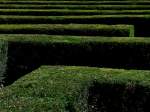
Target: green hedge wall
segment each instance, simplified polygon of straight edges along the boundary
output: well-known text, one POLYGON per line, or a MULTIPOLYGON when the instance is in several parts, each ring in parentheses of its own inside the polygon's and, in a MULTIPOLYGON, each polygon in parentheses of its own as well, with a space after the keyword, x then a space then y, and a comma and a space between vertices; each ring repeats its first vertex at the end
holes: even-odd
POLYGON ((26 111, 30 112, 37 111, 62 112, 88 112, 103 111, 108 112, 115 111, 124 112, 125 110, 128 112, 149 112, 150 94, 150 80, 149 82, 150 75, 150 71, 136 70, 111 69, 86 67, 64 66, 43 66, 21 78, 13 84, 5 88, 0 90, 0 111, 16 112, 21 111, 26 111), (100 93, 101 97, 96 94, 100 93))
POLYGON ((18 4, 0 4, 0 8, 3 9, 82 9, 86 10, 89 9, 93 10, 93 9, 97 10, 95 9, 100 10, 112 10, 110 9, 117 10, 126 10, 124 9, 129 10, 133 9, 136 10, 149 10, 150 8, 150 6, 148 5, 59 5, 61 4, 57 5, 36 5, 28 4, 24 5, 18 4))
POLYGON ((19 23, 30 23, 28 22, 33 23, 31 22, 36 23, 49 23, 53 24, 57 23, 61 24, 66 23, 78 23, 91 24, 89 23, 93 24, 93 23, 97 24, 101 23, 102 24, 124 24, 122 23, 127 24, 135 24, 139 22, 140 23, 142 22, 144 24, 150 19, 150 15, 149 14, 141 15, 137 15, 127 14, 125 15, 91 15, 87 16, 89 15, 84 16, 80 15, 82 16, 14 16, 8 15, 0 16, 0 22, 3 23, 10 23, 14 22, 14 24, 19 23))
POLYGON ((150 14, 150 10, 76 10, 60 9, 52 9, 48 10, 36 9, 0 9, 0 15, 2 15, 1 17, 2 19, 3 15, 21 15, 19 16, 23 15, 26 16, 24 15, 28 16, 26 15, 35 16, 58 16, 71 15, 75 15, 73 16, 78 15, 115 15, 113 14, 118 15, 116 14, 121 15, 129 14, 136 15, 143 15, 150 14))
POLYGON ((10 25, 5 24, 1 24, 0 27, 0 33, 3 34, 41 34, 58 35, 85 35, 90 36, 88 35, 99 36, 107 36, 114 37, 112 36, 123 37, 129 37, 127 36, 133 37, 134 35, 134 26, 130 25, 111 25, 93 24, 18 24, 20 25, 12 24, 8 24, 10 25))
POLYGON ((116 68, 137 69, 145 69, 149 70, 150 66, 150 56, 149 58, 150 52, 149 53, 150 45, 150 40, 147 38, 121 38, 115 37, 117 38, 97 37, 89 37, 67 36, 62 36, 32 35, 5 35, 0 37, 3 40, 8 41, 8 61, 7 66, 8 66, 6 83, 7 82, 11 83, 12 80, 12 82, 21 76, 37 68, 41 65, 72 65, 106 67, 116 68))
POLYGON ((99 15, 81 16, 14 16, 6 15, 0 16, 0 23, 3 24, 67 24, 71 23, 84 24, 107 24, 111 25, 116 24, 127 24, 134 25, 135 27, 135 36, 138 37, 149 37, 150 33, 149 28, 148 28, 150 24, 149 23, 150 19, 150 15, 135 15, 129 14, 131 15, 99 15))
POLYGON ((5 77, 6 73, 5 75, 7 68, 7 43, 1 40, 0 43, 0 87, 2 83, 3 83, 4 79, 6 76, 5 77))
POLYGON ((78 5, 82 5, 80 4, 89 5, 95 5, 99 4, 104 5, 104 4, 117 5, 149 5, 150 3, 150 1, 144 0, 146 1, 136 1, 132 0, 128 1, 104 1, 100 0, 102 1, 96 0, 98 1, 93 0, 95 1, 91 0, 93 1, 89 0, 83 1, 84 0, 80 1, 82 0, 78 1, 80 0, 73 1, 73 0, 72 1, 68 0, 70 1, 63 0, 55 1, 57 0, 53 1, 48 0, 50 1, 44 1, 44 2, 40 0, 41 1, 35 1, 31 0, 33 1, 23 0, 18 1, 20 0, 15 1, 17 0, 9 1, 11 0, 7 1, 9 0, 2 1, 2 0, 0 2, 0 4, 24 4, 22 5, 27 4, 37 4, 35 5, 41 4, 39 5, 48 4, 56 4, 54 5, 58 4, 62 4, 73 5, 71 4, 78 5))

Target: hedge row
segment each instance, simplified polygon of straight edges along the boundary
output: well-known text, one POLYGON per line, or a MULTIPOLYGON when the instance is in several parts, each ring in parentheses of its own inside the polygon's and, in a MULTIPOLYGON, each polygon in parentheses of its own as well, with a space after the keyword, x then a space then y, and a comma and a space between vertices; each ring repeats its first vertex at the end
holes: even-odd
POLYGON ((7 70, 6 83, 11 83, 18 78, 23 75, 37 68, 42 65, 72 65, 106 67, 116 68, 137 69, 148 69, 149 71, 150 65, 150 56, 149 58, 150 52, 150 39, 148 38, 113 38, 91 37, 66 36, 57 36, 37 35, 5 35, 1 36, 2 41, 3 40, 8 41, 8 53, 7 70))
POLYGON ((107 4, 116 5, 150 5, 150 1, 144 0, 146 1, 92 1, 94 0, 90 1, 89 0, 83 1, 69 1, 63 0, 59 1, 61 0, 57 1, 25 1, 21 0, 21 1, 16 0, 18 1, 12 0, 14 1, 0 1, 0 4, 33 4, 37 5, 41 4, 39 5, 52 4, 56 4, 54 5, 59 4, 61 4, 74 5, 72 4, 77 5, 82 5, 80 4, 87 5, 95 5, 99 4, 103 5, 107 4))
POLYGON ((103 111, 107 112, 114 111, 124 112, 125 109, 128 112, 149 112, 150 94, 150 80, 149 82, 150 75, 150 71, 134 70, 126 70, 99 68, 86 67, 64 66, 43 66, 21 78, 12 85, 0 90, 0 111, 26 111, 30 112, 37 111, 62 112, 88 112, 103 111))
POLYGON ((7 46, 5 42, 4 41, 0 41, 0 88, 1 86, 1 82, 2 84, 4 79, 5 75, 4 77, 6 71, 6 67, 7 63, 6 65, 7 61, 7 46))
POLYGON ((135 27, 135 36, 140 37, 138 36, 142 36, 145 37, 150 35, 150 31, 148 27, 149 27, 150 15, 99 15, 81 16, 9 16, 1 15, 0 18, 0 23, 3 24, 37 24, 66 24, 71 23, 88 24, 133 24, 135 27))
POLYGON ((16 4, 18 5, 12 4, 0 4, 0 8, 3 9, 81 9, 85 10, 89 9, 92 10, 92 9, 97 10, 95 9, 100 10, 148 10, 150 9, 150 5, 34 5, 30 4, 20 5, 16 4))
POLYGON ((150 19, 150 15, 149 14, 139 15, 127 14, 117 15, 113 14, 115 15, 93 15, 87 16, 89 15, 73 16, 19 16, 15 15, 17 16, 5 15, 3 16, 2 14, 0 17, 0 21, 1 23, 5 22, 4 23, 8 22, 8 23, 12 21, 16 23, 22 23, 18 21, 20 20, 23 23, 30 21, 35 21, 35 23, 40 22, 44 21, 42 22, 45 23, 43 22, 51 23, 55 23, 53 24, 58 23, 86 23, 90 24, 90 23, 94 24, 92 23, 97 23, 104 22, 104 24, 108 23, 117 24, 116 20, 117 22, 118 20, 118 25, 121 21, 122 23, 125 22, 131 24, 131 23, 133 24, 137 22, 141 23, 140 22, 144 23, 145 20, 146 22, 150 19), (111 21, 108 21, 109 20, 111 21))
POLYGON ((42 34, 59 35, 82 35, 105 36, 109 36, 111 37, 116 36, 129 37, 127 36, 133 37, 134 35, 134 27, 131 25, 110 25, 92 24, 21 24, 17 25, 15 24, 11 24, 7 25, 7 24, 2 25, 1 23, 0 28, 0 33, 3 34, 42 34))
POLYGON ((145 15, 135 15, 129 14, 131 15, 127 14, 129 15, 93 15, 87 16, 89 15, 79 16, 19 16, 3 15, 5 16, 1 15, 0 17, 0 21, 1 25, 3 23, 23 23, 21 24, 26 23, 49 23, 53 24, 58 23, 56 24, 61 23, 59 24, 68 23, 82 23, 87 24, 85 23, 90 24, 91 22, 91 24, 95 23, 100 24, 98 23, 105 24, 119 24, 123 23, 128 24, 126 23, 131 24, 142 23, 147 22, 147 25, 150 19, 150 15, 149 14, 145 15))
POLYGON ((25 9, 0 9, 0 15, 3 15, 1 16, 6 15, 30 15, 34 16, 34 15, 38 16, 36 15, 41 16, 56 16, 71 15, 112 15, 117 14, 115 15, 119 14, 119 15, 121 14, 122 15, 126 14, 139 15, 139 14, 142 15, 150 14, 150 10, 76 10, 60 9, 62 10, 58 9, 45 10, 25 9))
MULTIPOLYGON (((56 1, 56 0, 25 0, 25 1, 43 1, 43 2, 47 2, 47 1, 56 1)), ((59 1, 91 1, 91 0, 59 0, 59 1)), ((113 2, 113 1, 116 1, 117 2, 118 1, 119 2, 120 0, 101 0, 102 2, 113 2)), ((140 2, 141 1, 142 2, 142 0, 122 0, 122 2, 135 1, 136 2, 138 1, 140 2)), ((6 2, 6 1, 22 1, 22 0, 0 0, 6 2)), ((99 0, 92 0, 92 1, 99 1, 99 0)), ((149 0, 146 0, 146 1, 149 1, 149 0)), ((144 1, 145 1, 145 0, 144 1)))
POLYGON ((88 24, 133 24, 135 27, 135 36, 140 37, 138 36, 142 36, 145 37, 150 35, 150 31, 148 27, 149 27, 150 15, 99 15, 81 16, 8 16, 2 15, 4 16, 0 16, 0 23, 3 24, 37 24, 49 24, 47 23, 54 24, 66 24, 71 23, 88 24))

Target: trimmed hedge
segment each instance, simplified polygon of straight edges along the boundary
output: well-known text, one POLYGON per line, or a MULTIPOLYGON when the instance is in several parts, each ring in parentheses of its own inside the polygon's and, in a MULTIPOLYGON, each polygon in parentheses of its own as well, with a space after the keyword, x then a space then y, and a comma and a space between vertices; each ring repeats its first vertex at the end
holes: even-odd
POLYGON ((4 41, 0 41, 0 86, 1 88, 1 83, 2 83, 5 77, 6 68, 7 64, 7 45, 4 41))
POLYGON ((3 24, 7 24, 11 23, 16 24, 14 23, 19 24, 37 24, 37 23, 46 24, 50 23, 53 24, 66 24, 70 23, 87 24, 133 24, 135 27, 135 36, 138 37, 142 36, 144 37, 148 37, 150 34, 150 30, 148 28, 150 24, 149 23, 150 19, 150 15, 92 15, 88 16, 1 16, 0 19, 0 23, 3 24))
POLYGON ((53 24, 58 23, 81 23, 81 22, 90 24, 91 23, 99 23, 103 22, 108 24, 112 23, 110 24, 116 24, 122 22, 126 23, 130 23, 134 24, 138 22, 142 22, 147 21, 146 22, 150 19, 150 15, 149 14, 141 15, 136 15, 126 14, 118 15, 112 14, 114 15, 93 15, 87 16, 89 15, 84 16, 80 15, 82 16, 19 16, 3 15, 5 16, 1 15, 0 18, 0 22, 3 23, 3 22, 6 23, 13 23, 11 22, 20 23, 27 23, 31 22, 35 23, 55 23, 53 24), (42 21, 43 19, 43 22, 42 21), (108 21, 109 20, 111 21, 108 21), (36 22, 33 22, 34 21, 36 22))
POLYGON ((88 9, 93 10, 91 9, 98 10, 149 10, 150 8, 150 6, 148 5, 37 5, 27 4, 23 5, 19 4, 21 5, 17 4, 0 4, 0 8, 3 9, 79 9, 86 10, 88 9))
POLYGON ((62 36, 32 35, 5 35, 0 37, 3 40, 8 41, 8 58, 7 69, 8 67, 7 74, 6 85, 11 83, 15 80, 19 78, 21 76, 37 68, 42 65, 73 65, 88 66, 107 67, 115 68, 138 69, 145 69, 149 70, 150 66, 150 56, 149 58, 150 52, 150 39, 148 38, 120 38, 116 37, 116 38, 93 37, 89 37, 67 36, 62 36))
POLYGON ((108 24, 112 23, 110 24, 116 24, 122 22, 126 23, 130 23, 134 24, 138 22, 142 22, 147 21, 146 22, 150 19, 150 15, 148 14, 142 15, 138 15, 126 14, 118 15, 112 14, 114 15, 89 15, 91 16, 86 15, 82 16, 83 15, 79 16, 21 16, 1 15, 0 18, 0 23, 13 23, 11 22, 20 23, 30 23, 28 22, 36 23, 52 23, 50 24, 55 23, 53 24, 58 23, 82 23, 82 22, 86 24, 86 23, 90 24, 91 23, 99 23, 103 22, 108 24), (42 21, 43 19, 43 22, 42 21))
POLYGON ((33 15, 40 16, 56 16, 71 15, 108 15, 121 14, 121 15, 125 14, 142 15, 146 14, 150 14, 150 10, 76 10, 60 9, 62 10, 58 9, 54 10, 55 9, 47 10, 41 10, 37 9, 39 10, 31 9, 0 9, 0 15, 2 15, 2 16, 0 16, 2 18, 3 18, 3 15, 24 15, 24 16, 26 15, 30 15, 35 16, 33 15))
MULTIPOLYGON (((33 2, 31 1, 36 2, 40 1, 45 2, 51 2, 53 1, 56 2, 54 1, 59 2, 57 0, 1 0, 1 2, 17 2, 22 1, 33 2)), ((147 1, 145 2, 149 1, 150 1, 150 0, 143 0, 145 1, 139 0, 122 0, 121 2, 134 2, 132 1, 137 2, 144 2, 147 1)), ((61 2, 66 1, 70 2, 68 1, 72 2, 70 1, 74 2, 79 1, 83 2, 88 1, 86 2, 92 1, 90 0, 58 0, 61 2)), ((121 1, 119 0, 102 0, 100 1, 105 3, 106 1, 106 3, 109 2, 119 2, 121 1)), ((97 2, 95 1, 100 2, 99 0, 92 0, 94 3, 94 1, 97 2)))
POLYGON ((124 112, 125 110, 128 112, 149 112, 150 94, 150 71, 134 70, 124 70, 100 68, 85 67, 65 66, 43 66, 21 78, 12 85, 7 87, 0 90, 0 111, 26 111, 30 112, 37 111, 62 112, 88 112, 103 111, 108 112, 115 111, 124 112), (99 92, 101 96, 97 96, 99 92), (97 93, 92 93, 96 91, 97 93))
POLYGON ((112 37, 114 36, 129 37, 127 36, 133 37, 134 35, 134 26, 130 25, 110 25, 92 24, 21 24, 17 25, 15 24, 11 24, 7 25, 7 24, 2 25, 1 23, 0 28, 0 33, 3 34, 42 34, 59 35, 90 35, 97 36, 95 35, 104 36, 108 36, 112 37))
POLYGON ((150 5, 150 1, 92 1, 94 0, 90 1, 86 0, 87 1, 68 1, 64 0, 63 2, 63 0, 55 1, 25 1, 21 0, 21 1, 16 0, 18 1, 12 0, 14 1, 0 1, 0 4, 37 4, 35 5, 42 4, 40 5, 47 4, 45 5, 50 4, 56 4, 54 5, 59 4, 61 4, 74 5, 72 4, 77 5, 82 5, 80 4, 89 5, 93 5, 102 4, 100 5, 104 4, 123 5, 150 5))
POLYGON ((81 4, 86 5, 98 5, 96 4, 104 5, 108 4, 113 5, 149 5, 150 3, 150 1, 135 1, 137 2, 133 1, 92 1, 94 0, 90 1, 86 0, 87 1, 72 1, 74 0, 70 1, 65 1, 67 0, 61 1, 63 0, 59 1, 61 0, 57 1, 26 1, 20 0, 22 1, 0 1, 0 4, 27 4, 42 5, 53 4, 57 5, 55 4, 59 5, 57 4, 62 4, 66 5, 64 4, 71 5, 83 5, 81 4))

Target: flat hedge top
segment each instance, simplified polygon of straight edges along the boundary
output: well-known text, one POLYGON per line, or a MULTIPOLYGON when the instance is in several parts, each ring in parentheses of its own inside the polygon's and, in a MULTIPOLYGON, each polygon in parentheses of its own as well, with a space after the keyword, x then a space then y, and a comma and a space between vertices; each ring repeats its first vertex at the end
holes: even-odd
POLYGON ((11 42, 32 42, 36 43, 34 42, 43 43, 77 43, 88 42, 86 43, 91 42, 97 42, 102 43, 106 42, 111 43, 113 42, 118 43, 140 43, 147 44, 145 43, 149 44, 150 42, 150 38, 138 37, 108 37, 92 36, 66 36, 50 35, 30 35, 24 34, 26 35, 20 34, 2 34, 4 35, 0 35, 0 40, 3 40, 11 42))
POLYGON ((110 18, 115 19, 125 18, 142 19, 150 19, 150 14, 142 14, 138 15, 137 13, 137 15, 129 14, 120 14, 122 15, 115 14, 111 14, 109 15, 75 15, 77 16, 71 15, 72 16, 68 15, 70 16, 63 15, 65 16, 25 16, 13 15, 15 16, 9 15, 2 15, 1 14, 0 19, 6 20, 4 19, 14 19, 18 20, 21 19, 34 20, 38 19, 49 20, 53 21, 62 20, 69 19, 67 20, 71 19, 75 19, 73 20, 80 19, 105 19, 109 18, 112 19, 110 18))
POLYGON ((134 36, 134 26, 132 25, 113 25, 95 24, 1 24, 0 26, 0 30, 1 34, 11 34, 15 33, 24 34, 45 34, 56 35, 54 34, 63 35, 93 35, 110 36, 125 36, 123 37, 130 36, 134 36))
MULTIPOLYGON (((102 68, 93 67, 75 66, 41 66, 41 67, 34 71, 24 76, 17 81, 13 84, 5 88, 8 89, 17 86, 21 85, 25 85, 27 82, 34 83, 34 81, 42 81, 42 79, 54 81, 52 80, 57 80, 65 82, 69 79, 68 81, 75 81, 79 82, 85 80, 94 80, 92 81, 96 80, 100 83, 108 83, 113 84, 115 83, 122 84, 130 82, 132 82, 136 84, 150 88, 150 71, 148 70, 130 70, 120 69, 102 68)), ((53 82, 49 82, 47 83, 51 83, 53 82)))
POLYGON ((88 89, 92 84, 95 81, 102 84, 123 84, 134 87, 136 85, 146 88, 147 92, 149 92, 150 88, 150 71, 136 70, 131 70, 100 68, 67 66, 43 66, 38 69, 28 74, 17 81, 13 84, 3 89, 0 89, 0 111, 18 111, 16 112, 22 111, 26 111, 30 112, 37 111, 62 112, 69 111, 68 106, 69 104, 71 109, 72 110, 73 109, 77 111, 78 112, 82 112, 86 110, 86 104, 88 89))
POLYGON ((149 5, 131 5, 133 4, 129 5, 116 5, 106 4, 98 5, 100 4, 96 5, 98 4, 94 5, 83 5, 85 4, 79 5, 75 5, 71 4, 71 5, 64 4, 60 4, 54 5, 56 4, 49 5, 51 4, 46 5, 42 5, 38 4, 40 5, 30 4, 24 4, 26 5, 18 4, 0 4, 1 8, 4 7, 8 7, 12 8, 11 7, 15 8, 19 7, 17 8, 31 8, 35 9, 33 8, 37 9, 40 8, 38 9, 42 8, 47 9, 51 8, 49 9, 55 8, 66 9, 70 8, 68 9, 79 9, 79 8, 83 9, 81 8, 86 9, 110 9, 110 8, 114 9, 112 8, 117 9, 149 9, 150 7, 149 5))
POLYGON ((113 25, 97 24, 0 24, 0 29, 22 29, 22 28, 26 29, 30 28, 31 29, 40 28, 38 29, 42 28, 46 29, 50 29, 54 30, 59 28, 62 29, 82 29, 80 30, 85 29, 96 29, 94 30, 99 29, 120 29, 124 30, 125 29, 129 29, 133 27, 132 25, 124 25, 126 24, 118 25, 113 25))
MULTIPOLYGON (((124 13, 126 13, 127 14, 131 12, 134 13, 132 12, 139 13, 143 13, 144 16, 144 13, 148 13, 149 15, 150 10, 135 10, 137 9, 129 10, 110 10, 112 9, 108 10, 95 10, 97 9, 93 10, 90 10, 86 9, 88 10, 80 9, 75 9, 77 10, 69 9, 0 9, 0 12, 16 12, 20 13, 25 12, 33 12, 34 15, 34 12, 39 12, 43 13, 41 12, 46 12, 51 14, 53 12, 65 13, 63 14, 68 13, 76 13, 74 12, 79 13, 90 13, 88 14, 93 13, 96 15, 97 14, 101 14, 105 13, 104 14, 106 13, 108 15, 109 13, 112 14, 110 13, 114 14, 121 13, 119 14, 124 13)), ((138 14, 137 15, 138 17, 138 14)))
POLYGON ((129 14, 120 14, 122 15, 115 14, 111 14, 109 15, 75 15, 77 16, 73 15, 71 15, 65 16, 67 15, 61 16, 25 16, 27 15, 23 16, 15 15, 14 16, 10 15, 0 15, 0 19, 5 21, 5 19, 14 19, 18 20, 21 19, 34 20, 38 19, 49 20, 53 21, 56 20, 73 19, 102 19, 113 18, 111 19, 115 18, 113 19, 119 18, 117 19, 124 18, 128 18, 139 19, 137 18, 142 19, 150 19, 150 14, 142 14, 138 15, 137 13, 137 15, 129 14))
MULTIPOLYGON (((39 9, 35 10, 37 9, 0 9, 0 13, 2 16, 1 15, 0 17, 3 18, 3 16, 6 17, 6 18, 10 18, 10 14, 11 15, 21 15, 19 16, 24 15, 24 16, 26 15, 35 16, 33 15, 44 16, 60 16, 64 15, 62 16, 67 15, 112 15, 116 14, 115 15, 119 14, 122 15, 126 14, 141 15, 150 14, 150 10, 85 10, 79 9, 75 10, 71 9, 70 10, 66 9, 51 9, 47 10, 39 9), (4 16, 5 15, 9 15, 9 16, 4 16)), ((16 17, 11 17, 14 18, 16 17)))

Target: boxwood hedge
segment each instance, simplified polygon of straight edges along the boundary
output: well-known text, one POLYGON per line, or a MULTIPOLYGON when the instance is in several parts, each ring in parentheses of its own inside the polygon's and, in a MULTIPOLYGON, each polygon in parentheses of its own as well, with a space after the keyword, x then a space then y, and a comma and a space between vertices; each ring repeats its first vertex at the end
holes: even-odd
POLYGON ((0 90, 0 111, 5 112, 3 111, 11 112, 26 111, 31 112, 35 111, 64 112, 92 112, 101 111, 110 112, 114 111, 125 112, 123 111, 132 112, 149 112, 150 94, 150 71, 136 70, 111 69, 101 68, 84 67, 66 66, 43 66, 21 78, 13 84, 7 87, 0 90))
POLYGON ((0 27, 0 33, 3 34, 41 34, 58 35, 84 35, 103 36, 107 36, 114 37, 112 36, 125 37, 129 37, 127 36, 133 37, 134 35, 134 26, 130 25, 112 25, 94 24, 17 24, 19 25, 13 24, 1 24, 0 27))
POLYGON ((67 24, 71 23, 86 24, 112 24, 110 25, 117 24, 127 24, 134 25, 135 27, 135 36, 138 37, 148 37, 150 34, 149 28, 148 28, 150 24, 149 23, 150 19, 150 15, 135 15, 129 14, 131 15, 88 15, 80 16, 78 15, 74 16, 42 16, 14 16, 6 15, 0 16, 0 23, 3 24, 67 24))
POLYGON ((85 10, 89 9, 93 10, 93 9, 97 10, 95 9, 100 10, 112 10, 110 9, 117 10, 134 10, 132 9, 137 10, 149 10, 150 8, 150 6, 148 5, 109 5, 111 4, 105 5, 61 5, 63 4, 59 5, 61 4, 57 5, 52 5, 54 4, 50 5, 49 4, 47 5, 37 5, 27 4, 23 5, 19 4, 0 4, 0 8, 3 9, 80 9, 85 10))
POLYGON ((149 58, 150 52, 149 53, 150 45, 150 39, 148 38, 120 38, 116 37, 112 38, 102 37, 89 37, 67 36, 58 36, 36 35, 15 35, 17 36, 11 35, 9 36, 7 35, 0 37, 4 41, 8 42, 8 51, 7 70, 6 81, 7 83, 11 83, 18 78, 23 75, 37 68, 42 65, 75 65, 86 66, 109 67, 114 68, 137 69, 145 69, 149 70, 150 66, 150 56, 149 58))
POLYGON ((6 69, 7 63, 7 45, 4 41, 0 41, 0 85, 1 87, 1 83, 2 83, 4 79, 6 74, 5 75, 6 71, 7 67, 6 69))
POLYGON ((55 1, 57 0, 53 1, 55 0, 51 1, 50 0, 48 1, 42 1, 44 0, 40 1, 42 0, 38 1, 32 1, 34 0, 30 1, 26 0, 25 1, 23 0, 19 1, 21 0, 12 0, 14 1, 10 0, 12 1, 4 0, 6 1, 1 0, 0 3, 1 4, 37 4, 35 5, 41 4, 39 5, 43 4, 41 5, 46 4, 56 4, 54 5, 58 4, 61 4, 74 5, 72 4, 77 5, 82 5, 80 4, 89 5, 93 5, 102 4, 100 5, 104 4, 119 5, 149 5, 150 3, 150 1, 144 0, 146 1, 139 1, 141 0, 137 1, 133 0, 127 1, 103 1, 95 0, 89 1, 91 0, 84 0, 86 1, 80 0, 81 1, 77 0, 76 1, 74 0, 75 1, 71 0, 72 1, 68 0, 70 1, 63 0, 55 1))
POLYGON ((53 9, 49 10, 35 9, 0 9, 0 13, 1 17, 4 15, 21 15, 19 16, 23 15, 26 16, 24 15, 28 16, 26 15, 35 16, 56 16, 71 15, 109 15, 120 14, 118 15, 128 14, 139 15, 150 14, 150 10, 73 10, 69 9, 71 10, 65 9, 53 9))

